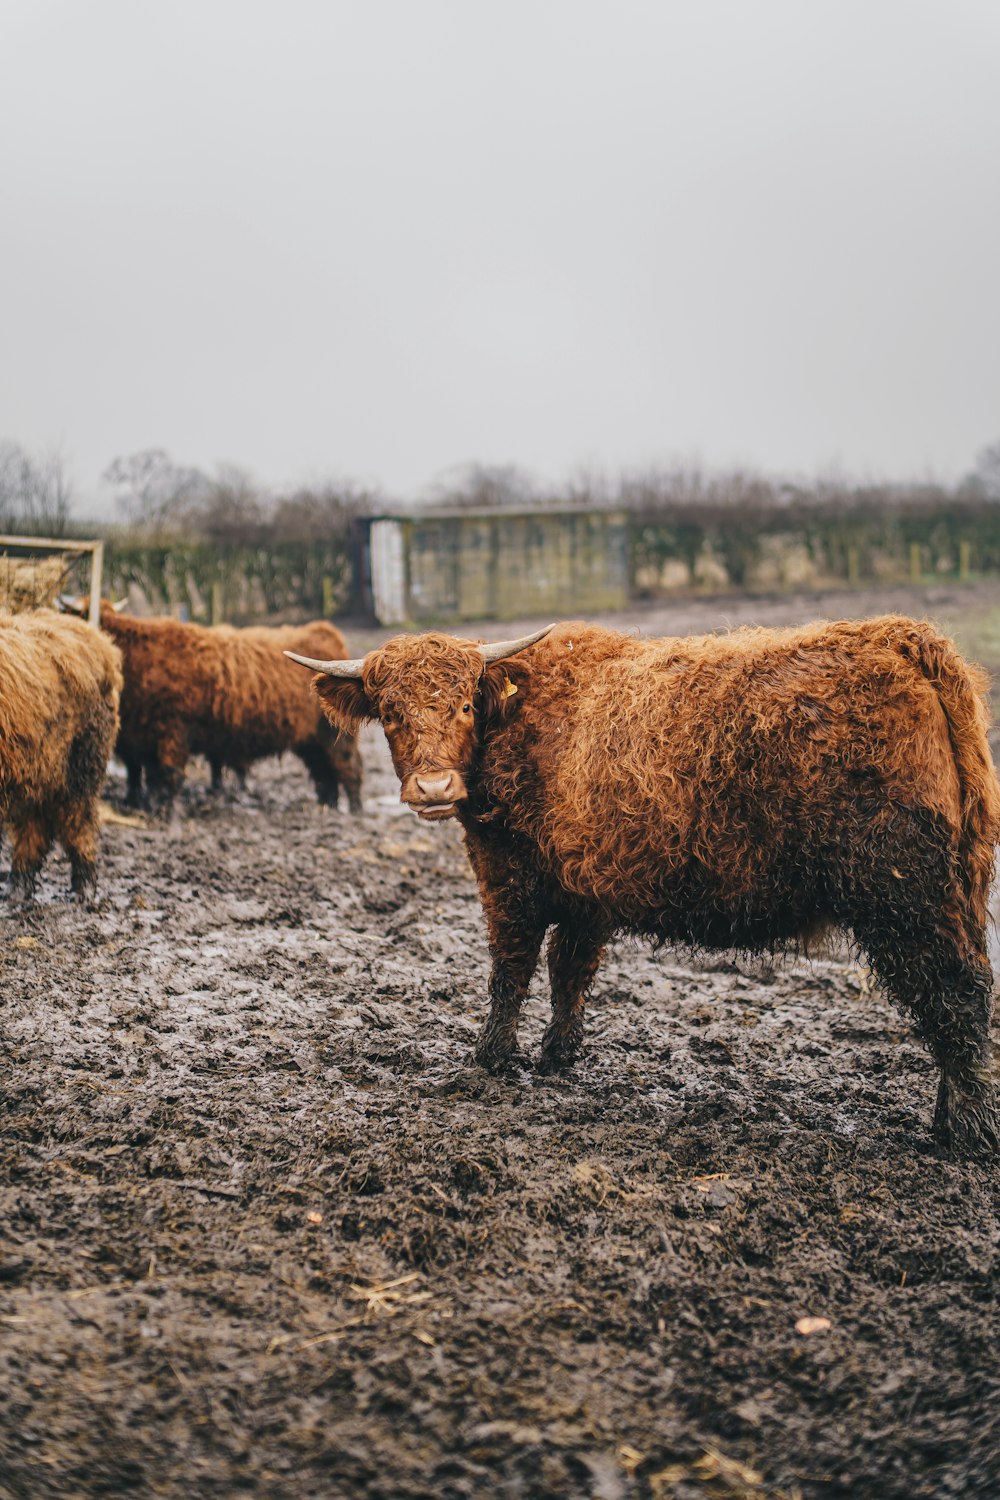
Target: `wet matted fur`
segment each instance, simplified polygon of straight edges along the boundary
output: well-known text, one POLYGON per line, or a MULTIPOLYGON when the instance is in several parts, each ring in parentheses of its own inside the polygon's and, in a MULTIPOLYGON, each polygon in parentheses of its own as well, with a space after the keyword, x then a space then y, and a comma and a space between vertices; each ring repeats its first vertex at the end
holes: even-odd
POLYGON ((98 844, 98 800, 117 733, 122 676, 119 652, 107 638, 84 622, 42 608, 30 614, 0 617, 0 820, 11 835, 12 851, 11 891, 29 895, 53 840, 60 840, 70 860, 72 891, 81 894, 95 885, 98 844))
POLYGON ((365 658, 360 681, 317 676, 313 683, 335 725, 381 718, 407 800, 419 808, 414 778, 449 776, 483 902, 493 962, 489 1014, 476 1053, 485 1065, 501 1067, 515 1050, 518 1015, 548 927, 553 1016, 543 1044, 542 1067, 552 1070, 573 1061, 582 1036, 584 997, 610 936, 624 932, 715 949, 767 952, 831 924, 853 935, 896 1000, 910 1011, 942 1071, 935 1126, 939 1136, 969 1154, 995 1151, 1000 1141, 987 1060, 992 984, 985 943, 986 903, 1000 828, 1000 793, 986 738, 985 676, 928 624, 889 617, 784 630, 744 629, 718 636, 644 641, 583 623, 559 626, 522 654, 487 667, 475 645, 438 634, 396 638, 365 658))

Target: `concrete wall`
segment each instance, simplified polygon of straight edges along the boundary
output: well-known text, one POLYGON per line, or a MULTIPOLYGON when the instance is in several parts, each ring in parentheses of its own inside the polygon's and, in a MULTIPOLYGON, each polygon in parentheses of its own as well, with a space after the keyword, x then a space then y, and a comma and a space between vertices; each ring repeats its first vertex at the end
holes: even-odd
POLYGON ((624 608, 628 597, 628 526, 623 513, 587 511, 473 512, 378 518, 371 527, 371 569, 376 615, 385 624, 483 618, 510 619, 544 613, 567 614, 624 608))

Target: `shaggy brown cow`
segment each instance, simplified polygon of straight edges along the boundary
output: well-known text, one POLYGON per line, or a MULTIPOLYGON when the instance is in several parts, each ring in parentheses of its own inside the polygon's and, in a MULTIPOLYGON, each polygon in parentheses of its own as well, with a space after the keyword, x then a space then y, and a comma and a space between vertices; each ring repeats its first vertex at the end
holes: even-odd
MULTIPOLYGON (((140 618, 121 613, 106 600, 101 603, 100 626, 121 650, 124 676, 120 730, 116 752, 127 768, 129 802, 141 801, 143 774, 152 807, 168 813, 183 781, 189 756, 204 753, 214 765, 230 764, 242 769, 260 758, 291 750, 303 761, 312 778, 319 802, 336 805, 342 777, 352 809, 360 810, 360 757, 352 735, 336 733, 325 721, 300 675, 288 667, 278 644, 232 628, 211 628, 167 618, 140 618)), ((290 634, 287 640, 324 642, 333 658, 345 651, 342 635, 325 621, 290 634)), ((86 598, 73 608, 88 609, 86 598)))
POLYGON ((715 949, 767 952, 831 924, 853 934, 891 995, 910 1012, 942 1071, 934 1126, 938 1137, 968 1155, 998 1148, 998 1115, 986 1068, 992 984, 985 939, 986 903, 1000 825, 1000 794, 986 739, 985 678, 928 625, 889 617, 780 631, 747 628, 725 636, 643 641, 592 626, 570 623, 513 643, 482 647, 437 634, 396 638, 358 662, 303 662, 321 671, 313 681, 335 725, 381 719, 406 802, 424 818, 459 817, 485 909, 492 960, 489 1013, 476 1050, 480 1063, 497 1069, 515 1052, 518 1015, 548 926, 553 1015, 542 1046, 541 1067, 549 1071, 570 1064, 581 1042, 584 999, 608 939, 618 931, 715 949))
POLYGON ((117 732, 122 675, 119 653, 111 642, 87 624, 43 608, 31 614, 0 617, 0 822, 9 828, 13 846, 10 892, 29 896, 54 838, 62 842, 71 863, 71 890, 80 896, 95 885, 98 838, 98 799, 117 732))
MULTIPOLYGON (((332 658, 346 654, 346 644, 340 631, 326 620, 315 620, 302 625, 236 627, 216 626, 212 631, 221 638, 243 643, 254 642, 269 649, 276 656, 283 697, 293 694, 312 733, 296 743, 296 751, 312 775, 319 802, 335 805, 342 785, 352 813, 362 812, 362 763, 355 734, 333 729, 299 674, 291 674, 284 661, 285 650, 332 658)), ((241 733, 233 734, 225 723, 206 734, 200 734, 192 748, 205 754, 210 763, 213 789, 221 790, 223 767, 231 767, 243 785, 252 762, 276 753, 272 735, 259 736, 245 718, 241 733)))

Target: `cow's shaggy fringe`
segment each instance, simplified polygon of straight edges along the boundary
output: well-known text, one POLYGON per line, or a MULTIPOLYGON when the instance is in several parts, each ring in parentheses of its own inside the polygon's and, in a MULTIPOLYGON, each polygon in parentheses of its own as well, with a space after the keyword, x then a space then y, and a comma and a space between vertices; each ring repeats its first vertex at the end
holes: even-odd
POLYGON ((98 799, 117 732, 122 675, 119 652, 110 641, 84 622, 43 609, 31 614, 0 617, 0 821, 8 828, 13 848, 10 891, 29 896, 53 840, 60 840, 70 860, 72 892, 82 895, 96 884, 98 841, 98 799))
POLYGON ((189 756, 203 753, 210 761, 216 781, 224 764, 243 772, 257 759, 291 750, 302 759, 312 778, 319 801, 336 805, 342 780, 351 805, 360 809, 360 758, 353 736, 335 734, 325 722, 300 672, 282 654, 283 648, 322 652, 325 660, 347 655, 341 632, 325 621, 285 629, 240 631, 231 627, 206 627, 167 618, 139 618, 119 613, 107 601, 101 601, 101 627, 121 649, 125 681, 117 753, 127 767, 129 802, 141 801, 143 775, 152 807, 167 811, 183 781, 189 756))
POLYGON ((910 1010, 943 1072, 935 1126, 940 1137, 970 1155, 996 1150, 1000 1139, 986 1065, 992 979, 986 953, 987 896, 1000 829, 1000 794, 986 739, 985 677, 928 624, 889 617, 788 630, 742 629, 727 635, 643 641, 585 624, 562 625, 522 654, 485 668, 476 647, 439 635, 395 639, 365 659, 361 681, 315 679, 333 721, 345 726, 365 717, 382 718, 400 779, 452 766, 469 792, 457 805, 483 900, 492 951, 491 1010, 477 1053, 488 1066, 501 1066, 516 1044, 517 1017, 548 926, 554 1016, 543 1043, 542 1065, 554 1069, 572 1060, 582 1036, 583 998, 610 935, 624 931, 705 948, 768 952, 833 925, 853 936, 894 998, 910 1010), (476 715, 461 711, 475 694, 476 715))

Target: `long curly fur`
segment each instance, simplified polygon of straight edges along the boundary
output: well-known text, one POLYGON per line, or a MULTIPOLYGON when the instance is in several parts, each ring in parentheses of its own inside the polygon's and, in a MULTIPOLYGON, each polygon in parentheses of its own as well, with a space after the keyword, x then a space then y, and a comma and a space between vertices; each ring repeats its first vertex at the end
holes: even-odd
POLYGON ((219 776, 223 764, 243 771, 256 760, 290 750, 300 757, 311 774, 319 801, 336 805, 342 779, 352 807, 360 809, 360 757, 352 735, 332 732, 309 693, 301 672, 281 654, 286 647, 304 652, 323 648, 326 660, 347 655, 342 635, 333 626, 321 621, 300 628, 241 630, 230 627, 207 627, 166 618, 139 618, 118 613, 106 600, 101 603, 100 626, 121 650, 125 683, 121 705, 121 728, 116 749, 128 772, 130 802, 140 801, 144 774, 151 803, 161 811, 168 810, 183 781, 189 756, 205 754, 219 776))
POLYGON ((289 651, 325 660, 342 659, 348 654, 342 633, 328 621, 316 620, 302 625, 236 627, 214 626, 214 633, 236 646, 236 653, 225 658, 217 696, 219 711, 208 732, 201 730, 193 747, 209 759, 214 787, 221 786, 222 766, 230 766, 243 781, 251 763, 291 747, 310 771, 319 802, 336 806, 341 786, 353 813, 362 811, 362 763, 355 734, 333 729, 311 695, 301 671, 292 670, 283 653, 289 651), (241 662, 242 648, 250 642, 269 651, 266 685, 259 693, 247 694, 241 662))
POLYGON ((484 906, 494 962, 490 1015, 478 1048, 481 1061, 499 1067, 515 1045, 517 1016, 547 928, 556 926, 549 952, 554 1017, 543 1044, 542 1065, 550 1069, 570 1062, 581 1040, 584 993, 612 933, 628 932, 708 947, 764 952, 833 924, 854 934, 895 998, 909 1009, 943 1071, 936 1123, 939 1136, 972 1155, 998 1149, 1000 1136, 985 1064, 992 987, 985 942, 986 902, 1000 830, 1000 794, 986 739, 985 677, 928 624, 887 617, 786 630, 742 629, 727 635, 643 641, 585 624, 563 624, 523 654, 484 669, 476 647, 439 635, 397 638, 366 658, 360 683, 317 677, 315 685, 334 723, 381 717, 399 775, 451 767, 462 773, 469 796, 457 805, 484 906), (475 693, 474 723, 461 713, 461 699, 475 693))
POLYGON ((81 894, 96 884, 98 841, 98 799, 118 728, 119 700, 122 684, 120 655, 111 642, 87 624, 43 608, 31 614, 0 617, 0 821, 8 827, 13 845, 11 889, 29 895, 54 838, 62 843, 70 860, 72 892, 81 894))

